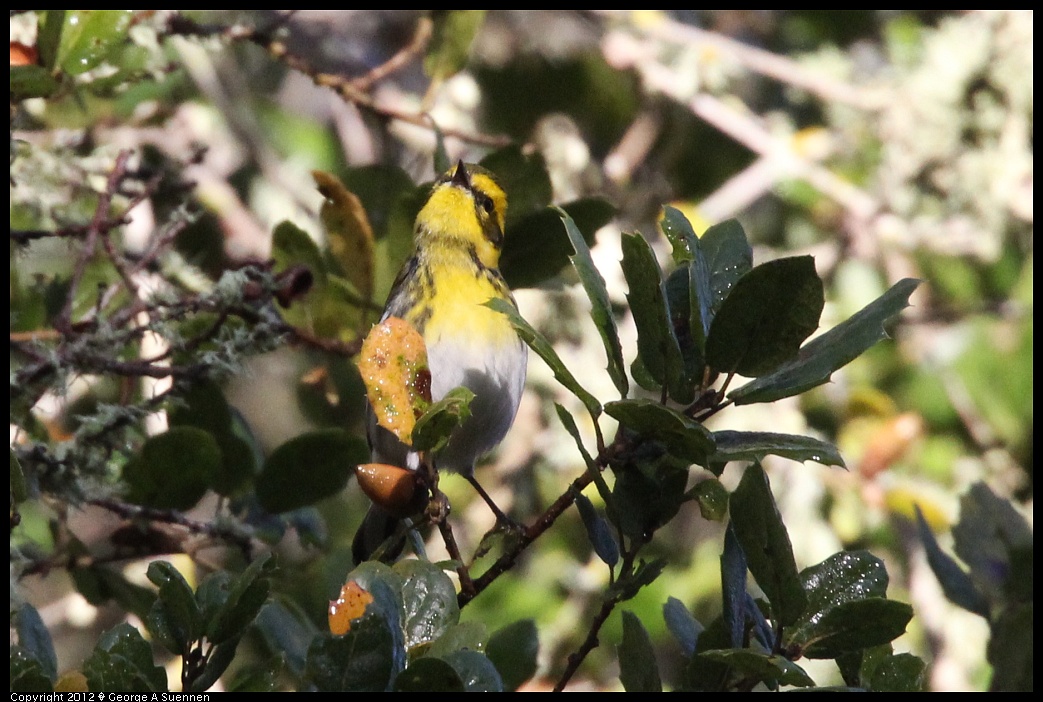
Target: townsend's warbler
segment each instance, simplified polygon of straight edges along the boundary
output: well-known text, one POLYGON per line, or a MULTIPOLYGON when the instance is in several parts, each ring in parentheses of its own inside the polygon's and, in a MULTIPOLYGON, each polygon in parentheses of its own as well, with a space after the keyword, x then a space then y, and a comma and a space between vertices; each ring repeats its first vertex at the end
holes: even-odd
MULTIPOLYGON (((527 349, 506 317, 483 304, 494 298, 515 301, 497 266, 504 239, 506 195, 491 173, 480 167, 460 162, 437 180, 414 225, 415 248, 392 287, 381 320, 396 316, 412 324, 424 339, 431 378, 431 400, 436 402, 461 384, 475 393, 468 419, 454 430, 447 445, 433 457, 436 470, 458 472, 468 479, 501 521, 507 519, 473 477, 475 461, 497 445, 513 423, 525 382, 527 349)), ((399 520, 373 504, 354 538, 353 554, 356 564, 367 559, 399 527, 399 520)), ((419 455, 376 422, 371 411, 368 432, 373 461, 415 470, 421 465, 419 455)), ((395 558, 405 542, 400 538, 384 550, 385 557, 395 558)))

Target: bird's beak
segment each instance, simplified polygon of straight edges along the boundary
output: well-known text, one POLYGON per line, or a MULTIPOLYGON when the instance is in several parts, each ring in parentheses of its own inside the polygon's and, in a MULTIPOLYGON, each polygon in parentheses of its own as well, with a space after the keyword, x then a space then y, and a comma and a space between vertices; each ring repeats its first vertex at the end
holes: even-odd
POLYGON ((468 190, 472 189, 471 182, 463 161, 462 159, 458 161, 455 173, 451 179, 451 184, 468 190))

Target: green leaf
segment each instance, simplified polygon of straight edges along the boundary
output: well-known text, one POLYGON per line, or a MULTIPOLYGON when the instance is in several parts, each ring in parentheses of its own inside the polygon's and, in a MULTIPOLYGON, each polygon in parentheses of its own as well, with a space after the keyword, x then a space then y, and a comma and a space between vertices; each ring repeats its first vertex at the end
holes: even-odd
POLYGON ((66 17, 57 58, 57 62, 64 71, 72 75, 78 75, 98 66, 112 55, 116 49, 127 42, 127 33, 134 18, 134 11, 124 10, 71 10, 66 17))
POLYGON ((449 626, 439 637, 423 648, 425 655, 440 657, 459 650, 468 650, 483 651, 488 637, 487 629, 483 622, 476 621, 469 621, 465 622, 458 622, 449 626))
POLYGON ((343 692, 355 692, 386 691, 390 686, 394 670, 395 653, 392 633, 385 618, 377 614, 367 614, 352 623, 351 630, 341 637, 321 637, 314 640, 309 648, 305 675, 320 691, 343 692))
POLYGON ((681 212, 671 207, 665 207, 661 228, 673 245, 675 262, 682 264, 687 283, 684 287, 687 292, 687 315, 680 325, 675 321, 675 327, 686 327, 693 346, 698 355, 700 367, 704 356, 705 342, 713 316, 713 292, 711 288, 711 277, 709 265, 702 249, 700 241, 690 223, 681 212))
POLYGON ((440 692, 446 693, 453 692, 465 692, 465 686, 460 676, 450 664, 436 657, 423 657, 414 661, 401 673, 397 676, 394 682, 394 691, 401 692, 431 693, 440 692))
POLYGON ((55 93, 61 85, 46 68, 36 65, 26 65, 24 66, 10 66, 9 87, 12 104, 27 99, 39 97, 47 97, 55 93))
POLYGON ((270 576, 275 566, 268 553, 252 562, 242 574, 235 578, 221 606, 208 621, 206 636, 211 643, 220 644, 240 638, 255 619, 267 600, 270 590, 270 576))
POLYGON ((904 279, 890 288, 885 294, 839 325, 817 337, 800 349, 797 357, 783 364, 770 373, 732 391, 727 395, 738 405, 772 401, 799 394, 828 381, 833 372, 847 364, 877 342, 886 337, 883 325, 908 305, 908 299, 920 282, 914 279, 904 279))
MULTIPOLYGON (((10 649, 10 676, 9 688, 11 693, 51 693, 53 689, 53 683, 46 673, 42 664, 27 650, 18 644, 11 644, 10 649)), ((16 698, 12 694, 12 699, 16 698)))
POLYGON ((470 417, 470 403, 475 397, 474 393, 468 388, 461 386, 449 391, 443 399, 431 405, 417 421, 412 432, 412 446, 416 451, 438 451, 445 447, 453 431, 470 417))
POLYGON ((578 397, 587 409, 595 422, 601 412, 600 401, 582 387, 560 359, 546 338, 526 322, 510 302, 500 299, 492 299, 485 303, 487 307, 505 314, 524 342, 548 364, 558 382, 578 397))
POLYGON ((681 601, 671 596, 663 606, 663 616, 668 629, 680 645, 682 654, 686 657, 692 656, 695 652, 699 637, 704 628, 692 615, 681 601))
POLYGON ((688 492, 688 496, 696 500, 703 518, 712 521, 722 521, 727 513, 729 494, 720 481, 714 478, 701 481, 688 492))
POLYGON ((809 658, 832 659, 845 652, 867 648, 890 642, 905 633, 906 627, 912 616, 912 608, 907 604, 888 600, 881 597, 871 597, 864 599, 846 601, 828 610, 815 624, 802 654, 809 658))
POLYGON ((608 522, 598 514, 589 499, 581 493, 573 489, 572 491, 580 516, 596 555, 611 568, 619 561, 619 548, 608 522))
POLYGON ((18 644, 28 655, 39 663, 42 671, 53 683, 57 678, 57 659, 50 634, 36 609, 27 603, 23 603, 16 611, 13 618, 18 637, 18 644))
POLYGON ((670 521, 678 512, 682 504, 688 499, 684 490, 688 479, 689 463, 663 452, 659 444, 645 444, 611 465, 616 478, 613 490, 614 521, 627 537, 643 541, 647 540, 653 532, 670 521))
POLYGON ((345 487, 356 466, 369 460, 369 448, 364 440, 339 429, 325 429, 301 435, 279 446, 269 457, 256 481, 257 496, 263 508, 270 513, 280 513, 306 506, 337 493, 345 487))
POLYGON ((441 568, 429 562, 416 560, 405 560, 395 565, 393 569, 404 581, 401 591, 404 608, 403 630, 405 634, 405 646, 410 652, 429 644, 442 636, 451 627, 459 622, 459 610, 454 584, 441 568))
POLYGON ((622 355, 622 351, 604 279, 595 266, 586 243, 571 217, 562 209, 556 208, 560 215, 574 252, 570 259, 592 305, 591 316, 602 339, 608 361, 607 370, 622 398, 628 394, 628 381, 622 355))
POLYGON ((466 650, 459 650, 444 656, 441 658, 452 666, 462 681, 466 692, 502 692, 504 688, 503 683, 496 668, 486 656, 476 651, 466 650))
POLYGON ((484 22, 485 10, 438 10, 431 13, 434 24, 432 37, 423 63, 425 73, 434 80, 445 80, 463 69, 468 60, 471 46, 484 22))
POLYGON ((645 399, 633 399, 616 401, 608 403, 604 407, 606 414, 616 419, 624 426, 642 436, 662 442, 670 453, 691 463, 703 464, 715 452, 714 436, 700 424, 673 409, 654 401, 645 399))
POLYGON ((744 634, 746 630, 747 578, 747 563, 745 555, 736 535, 734 521, 728 525, 725 535, 724 548, 721 556, 722 620, 732 648, 742 648, 744 644, 744 634))
POLYGON ((101 565, 94 565, 73 569, 70 574, 77 590, 92 605, 99 607, 113 600, 125 610, 134 614, 144 621, 156 599, 156 595, 153 589, 129 582, 120 572, 101 565))
POLYGON ((40 64, 48 73, 55 68, 65 22, 66 10, 48 10, 43 13, 38 31, 37 46, 40 64))
POLYGON ((647 632, 636 615, 629 611, 622 611, 623 630, 622 641, 617 650, 620 669, 620 679, 626 692, 662 692, 662 685, 651 641, 647 632))
POLYGON ((810 255, 775 260, 758 266, 739 279, 714 318, 707 340, 706 356, 709 366, 723 373, 733 372, 749 377, 765 376, 796 356, 802 342, 817 329, 824 303, 823 286, 815 270, 814 260, 810 255))
POLYGON ((748 562, 749 569, 771 604, 774 616, 783 626, 796 622, 807 605, 807 598, 797 572, 790 539, 773 498, 767 476, 759 463, 754 463, 746 469, 730 501, 731 522, 748 562))
POLYGON ((731 219, 711 226, 704 233, 700 240, 700 244, 710 275, 709 287, 712 293, 711 312, 716 315, 724 301, 739 280, 752 269, 752 251, 743 228, 737 220, 731 219))
POLYGON ((667 306, 667 296, 662 274, 650 245, 640 234, 622 234, 623 261, 622 266, 624 275, 629 287, 627 297, 638 332, 638 352, 642 362, 656 382, 667 387, 675 400, 682 403, 691 402, 694 397, 694 387, 686 381, 681 353, 667 306))
POLYGON ((713 433, 716 450, 709 460, 713 462, 748 461, 759 460, 768 454, 775 455, 801 462, 811 460, 824 465, 846 467, 837 447, 829 443, 807 436, 783 434, 768 432, 751 432, 723 430, 713 433))
POLYGON ((795 647, 809 658, 834 658, 843 653, 885 644, 902 634, 912 615, 912 609, 906 604, 885 600, 889 577, 882 561, 866 551, 838 553, 819 564, 803 570, 801 576, 808 597, 808 606, 800 620, 788 632, 788 645, 795 647))
POLYGON ((182 426, 172 428, 147 440, 138 455, 133 457, 123 468, 123 478, 129 487, 128 498, 131 502, 162 509, 187 510, 196 504, 204 495, 221 469, 222 454, 213 436, 207 431, 193 427, 182 426))
POLYGON ((536 674, 539 648, 538 632, 534 620, 526 619, 509 624, 493 633, 486 648, 486 654, 498 671, 503 681, 504 689, 508 691, 515 690, 536 674))
POLYGON ((869 686, 873 692, 920 692, 925 691, 927 676, 926 664, 920 658, 908 653, 904 653, 889 656, 878 664, 871 678, 869 686))
POLYGON ((523 216, 512 218, 512 214, 515 210, 514 200, 510 199, 508 210, 508 222, 500 264, 500 270, 511 289, 533 287, 561 273, 568 265, 574 250, 566 233, 561 226, 560 209, 569 214, 587 246, 592 246, 597 231, 610 221, 616 209, 605 200, 597 197, 578 199, 557 208, 542 207, 523 216))
POLYGON ((919 534, 924 547, 928 563, 939 582, 946 597, 956 605, 985 618, 989 618, 989 605, 987 600, 956 561, 943 551, 934 536, 922 514, 917 504, 915 510, 919 534))
POLYGON ((158 596, 145 622, 150 634, 174 655, 186 655, 192 642, 200 639, 203 634, 203 617, 191 588, 178 570, 168 562, 158 560, 152 562, 147 569, 147 578, 159 588, 158 596))
POLYGON ((725 664, 747 677, 754 677, 767 684, 778 683, 800 687, 810 687, 816 684, 801 667, 781 655, 762 653, 748 649, 709 650, 699 654, 699 657, 725 664))
POLYGON ((325 285, 327 271, 322 254, 314 240, 301 228, 289 221, 282 221, 274 228, 272 238, 272 257, 275 262, 275 270, 280 271, 297 264, 305 265, 315 277, 316 285, 325 285))
POLYGON ((319 634, 318 629, 305 612, 295 603, 285 599, 272 599, 260 611, 255 621, 256 628, 260 633, 268 650, 280 652, 289 671, 296 675, 301 675, 305 669, 308 647, 319 634))
POLYGON ((83 670, 90 692, 119 693, 167 692, 167 677, 163 667, 155 665, 150 644, 144 640, 138 630, 128 624, 123 623, 104 633, 92 653, 83 664, 83 670))

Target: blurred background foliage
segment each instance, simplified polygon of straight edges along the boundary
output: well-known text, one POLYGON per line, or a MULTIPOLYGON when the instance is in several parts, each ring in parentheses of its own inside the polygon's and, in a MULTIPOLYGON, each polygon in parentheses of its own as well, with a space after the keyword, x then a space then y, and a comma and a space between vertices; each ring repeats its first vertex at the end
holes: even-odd
MULTIPOLYGON (((620 231, 645 233, 665 264, 670 249, 656 228, 663 203, 678 207, 700 231, 721 220, 739 218, 752 242, 755 262, 810 252, 827 287, 823 330, 845 319, 905 276, 924 280, 893 334, 822 387, 774 405, 733 408, 711 420, 711 428, 766 429, 818 436, 838 444, 850 471, 769 458, 765 462, 801 568, 844 548, 868 548, 888 564, 892 597, 911 603, 917 616, 897 646, 928 661, 931 689, 986 689, 991 676, 985 620, 946 601, 917 534, 914 502, 946 550, 962 496, 982 480, 1032 522, 1033 17, 1030 11, 492 11, 462 16, 403 11, 267 12, 69 11, 70 15, 11 11, 11 344, 49 338, 60 321, 86 319, 104 295, 120 296, 119 274, 138 276, 136 290, 174 288, 212 293, 220 272, 274 258, 276 271, 324 257, 309 293, 284 313, 297 337, 273 321, 268 339, 243 338, 235 353, 212 355, 228 369, 221 389, 232 408, 221 430, 261 456, 312 428, 362 426, 361 387, 350 356, 359 334, 373 321, 408 246, 412 220, 438 157, 476 161, 495 151, 506 179, 538 155, 546 165, 549 191, 512 194, 511 217, 546 204, 600 198, 614 206, 613 220, 598 231, 593 253, 619 313, 624 350, 635 345, 618 263, 620 231), (373 266, 360 280, 347 253, 338 255, 314 170, 333 174, 358 198, 372 228, 373 266), (122 217, 104 241, 123 251, 131 271, 80 258, 74 243, 98 214, 100 192, 122 217), (128 187, 106 187, 118 167, 128 187), (53 21, 70 27, 56 44, 53 21), (69 297, 70 279, 86 294, 69 297)), ((59 566, 74 563, 67 545, 108 543, 124 582, 144 584, 146 563, 111 542, 118 518, 88 501, 110 495, 121 469, 101 459, 96 472, 50 479, 71 499, 22 502, 13 536, 12 604, 25 599, 37 607, 56 641, 59 672, 81 661, 98 635, 126 615, 121 607, 88 604, 59 566)), ((606 574, 572 512, 462 614, 490 626, 534 617, 542 641, 537 689, 576 646, 606 574)), ((535 359, 517 424, 480 479, 519 519, 540 513, 584 467, 573 442, 554 416, 553 400, 582 417, 581 407, 535 359)), ((271 525, 281 562, 272 588, 320 625, 351 564, 347 544, 367 505, 353 483, 296 522, 271 525)), ((658 612, 669 595, 681 599, 701 621, 714 617, 723 529, 690 506, 654 542, 672 567, 627 606, 646 624, 663 662, 680 661, 658 612)), ((19 395, 12 356, 12 444, 43 435, 57 448, 104 419, 105 408, 162 391, 163 377, 65 376, 62 391, 19 395)), ((517 292, 522 315, 551 339, 580 382, 600 398, 613 394, 583 293, 565 273, 517 292)), ((159 529, 152 553, 170 553, 186 577, 225 563, 210 533, 175 538, 159 529)), ((613 615, 576 688, 616 685, 614 644, 622 637, 622 620, 613 615)), ((462 481, 445 480, 467 551, 491 524, 462 481)), ((223 508, 215 497, 187 514, 205 522, 223 508)), ((163 418, 143 417, 141 439, 162 429, 163 418)), ((248 640, 248 652, 263 657, 270 641, 248 640)))

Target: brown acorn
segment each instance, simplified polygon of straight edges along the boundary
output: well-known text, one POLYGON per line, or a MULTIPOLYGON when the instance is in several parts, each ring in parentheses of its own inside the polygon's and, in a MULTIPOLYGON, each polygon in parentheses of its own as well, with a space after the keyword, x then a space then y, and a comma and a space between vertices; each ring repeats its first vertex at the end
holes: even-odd
POLYGON ((361 488, 374 504, 396 517, 403 518, 414 515, 424 509, 428 500, 428 490, 421 482, 418 474, 414 471, 391 465, 378 463, 361 464, 356 467, 356 477, 361 488))

